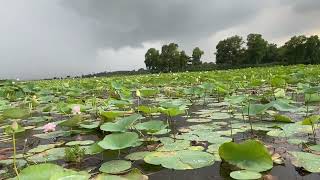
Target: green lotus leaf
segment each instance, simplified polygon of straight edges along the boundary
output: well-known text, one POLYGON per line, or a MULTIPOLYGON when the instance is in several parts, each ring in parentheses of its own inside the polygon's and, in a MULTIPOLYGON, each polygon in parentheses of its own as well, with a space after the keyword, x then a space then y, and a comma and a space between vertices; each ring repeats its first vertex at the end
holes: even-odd
MULTIPOLYGON (((46 163, 48 164, 41 164, 33 165, 29 166, 21 171, 19 174, 19 179, 22 180, 36 180, 34 179, 41 180, 50 180, 51 177, 55 174, 63 172, 65 170, 62 167, 54 164, 50 164, 46 163)), ((15 179, 19 180, 18 179, 17 176, 15 179)))
POLYGON ((268 104, 270 105, 279 111, 286 111, 291 112, 295 112, 299 109, 297 107, 290 104, 286 101, 282 99, 278 99, 274 101, 273 101, 270 103, 268 104))
POLYGON ((71 146, 80 145, 80 146, 93 144, 95 142, 92 140, 86 140, 84 141, 71 141, 67 143, 66 142, 66 146, 71 146))
POLYGON ((293 121, 291 118, 285 115, 276 114, 274 117, 274 121, 288 123, 292 123, 293 121))
POLYGON ((311 94, 305 94, 305 102, 310 103, 316 102, 320 102, 320 95, 318 93, 315 93, 311 94))
POLYGON ((93 122, 87 123, 89 122, 84 122, 80 124, 79 123, 80 127, 87 129, 94 129, 98 127, 99 127, 100 122, 93 122))
POLYGON ((146 156, 145 155, 144 161, 149 164, 158 165, 160 165, 166 168, 171 169, 182 170, 191 169, 195 169, 204 167, 212 165, 214 162, 214 158, 211 154, 204 152, 198 151, 185 150, 181 151, 161 152, 155 152, 151 153, 146 156))
POLYGON ((178 140, 168 143, 166 143, 166 142, 162 140, 161 143, 162 141, 164 145, 158 148, 157 151, 175 151, 182 150, 186 149, 190 147, 190 141, 184 140, 178 140))
POLYGON ((240 95, 238 96, 230 96, 225 98, 225 101, 229 103, 234 105, 236 104, 240 104, 246 100, 246 96, 240 95))
POLYGON ((254 140, 248 140, 240 144, 237 144, 233 142, 230 142, 222 144, 219 149, 219 153, 220 157, 229 163, 238 167, 242 169, 259 172, 265 171, 271 169, 273 166, 273 162, 271 156, 266 148, 261 142, 254 140))
POLYGON ((132 161, 135 161, 144 159, 145 156, 151 153, 152 152, 146 151, 142 151, 140 152, 135 152, 127 155, 125 158, 132 161))
POLYGON ((303 125, 311 125, 315 124, 320 121, 320 115, 314 115, 309 117, 308 117, 304 119, 301 123, 303 125))
POLYGON ((145 106, 140 106, 139 105, 138 110, 144 113, 145 114, 149 115, 153 113, 157 113, 158 112, 158 108, 157 107, 145 106))
POLYGON ((110 161, 103 163, 99 169, 99 171, 110 174, 118 174, 122 173, 127 170, 131 168, 131 163, 130 161, 120 160, 113 160, 111 161, 110 161))
POLYGON ((120 111, 108 111, 106 112, 101 112, 100 114, 101 118, 105 121, 112 121, 116 119, 117 117, 121 116, 126 112, 120 111))
POLYGON ((320 173, 320 156, 318 155, 313 154, 304 152, 301 152, 289 151, 289 155, 290 153, 293 157, 292 161, 291 159, 292 164, 293 164, 297 167, 302 167, 306 170, 313 173, 320 173))
POLYGON ((77 172, 72 170, 64 169, 63 167, 53 164, 45 163, 47 164, 40 164, 28 166, 28 167, 22 170, 19 174, 19 179, 17 176, 13 179, 28 180, 73 180, 71 179, 87 180, 91 177, 90 176, 87 172, 80 171, 82 172, 77 172))
POLYGON ((135 128, 139 130, 142 130, 147 131, 153 133, 157 132, 166 128, 168 125, 163 122, 164 121, 154 120, 150 120, 152 121, 148 121, 143 123, 139 123, 135 125, 135 128))
POLYGON ((28 157, 27 160, 28 161, 36 163, 43 162, 53 161, 66 158, 65 157, 65 148, 53 148, 42 152, 28 157))
POLYGON ((139 119, 140 119, 143 117, 139 114, 135 114, 130 116, 122 118, 113 123, 110 122, 102 124, 100 127, 101 130, 111 132, 123 132, 125 131, 133 125, 133 123, 139 119))
POLYGON ((250 106, 247 106, 243 108, 242 112, 247 115, 248 113, 250 116, 254 116, 263 114, 272 106, 269 104, 250 104, 250 106))
POLYGON ((83 147, 85 150, 85 154, 90 155, 98 154, 104 151, 104 149, 97 144, 99 143, 95 143, 89 146, 83 146, 83 147))
POLYGON ((65 137, 71 135, 71 132, 69 131, 56 131, 52 132, 39 134, 35 134, 32 136, 34 136, 41 139, 51 139, 59 137, 65 137))
POLYGON ((309 150, 310 149, 313 151, 320 152, 320 144, 316 144, 318 145, 309 146, 309 150))
POLYGON ((105 136, 105 138, 97 144, 100 146, 105 149, 114 150, 118 150, 130 147, 135 147, 140 145, 142 143, 139 141, 139 137, 137 133, 133 132, 126 132, 122 133, 116 133, 105 136))
POLYGON ((234 178, 232 179, 243 180, 252 180, 259 179, 263 176, 260 173, 252 171, 245 170, 241 170, 239 171, 234 171, 230 173, 230 177, 234 178))
POLYGON ((150 97, 154 96, 159 93, 159 90, 157 89, 145 88, 143 89, 139 89, 140 95, 142 97, 150 97))
POLYGON ((30 116, 30 113, 29 109, 15 108, 10 108, 8 109, 4 109, 2 115, 4 118, 9 119, 22 119, 26 118, 30 116))
POLYGON ((291 144, 298 145, 303 143, 307 143, 309 141, 305 139, 293 138, 291 138, 286 141, 289 141, 287 142, 291 144))
POLYGON ((178 108, 180 107, 172 107, 170 108, 159 108, 161 112, 168 116, 172 117, 180 115, 185 114, 185 110, 183 109, 178 108))
POLYGON ((226 113, 217 112, 212 114, 212 119, 217 119, 215 120, 222 119, 227 119, 231 117, 230 114, 226 113))
POLYGON ((79 126, 80 124, 83 120, 83 119, 80 115, 76 115, 71 118, 58 124, 60 126, 72 127, 79 126))
POLYGON ((28 152, 31 153, 38 153, 54 148, 63 144, 63 142, 59 142, 54 144, 50 144, 38 145, 38 146, 34 148, 29 150, 28 152))
POLYGON ((119 176, 121 175, 117 175, 101 174, 100 174, 94 179, 97 180, 148 180, 148 176, 142 174, 140 170, 135 168, 132 170, 127 174, 119 176))

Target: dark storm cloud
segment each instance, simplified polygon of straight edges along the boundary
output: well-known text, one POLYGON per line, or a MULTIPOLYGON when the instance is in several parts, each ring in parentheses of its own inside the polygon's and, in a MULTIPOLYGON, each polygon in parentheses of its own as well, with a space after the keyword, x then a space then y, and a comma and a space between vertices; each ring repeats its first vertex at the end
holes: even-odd
POLYGON ((320 1, 318 0, 296 0, 295 2, 294 0, 293 6, 294 10, 299 13, 305 14, 305 13, 309 14, 307 13, 315 13, 320 14, 320 1))
POLYGON ((214 61, 214 47, 219 40, 235 34, 244 36, 253 32, 261 33, 269 40, 279 42, 293 35, 305 33, 319 33, 320 22, 316 19, 320 14, 320 0, 270 0, 266 1, 252 0, 122 0, 30 0, 26 1, 16 0, 2 0, 0 9, 0 78, 17 78, 24 79, 71 75, 109 70, 129 70, 144 67, 144 54, 149 47, 161 48, 161 43, 176 42, 189 53, 193 47, 198 46, 205 50, 205 60, 214 61))
POLYGON ((70 8, 83 17, 96 22, 96 30, 95 34, 96 42, 104 46, 110 46, 116 48, 129 45, 134 46, 141 45, 142 42, 156 40, 175 40, 179 41, 194 40, 198 40, 199 38, 208 36, 213 33, 245 22, 256 16, 259 12, 266 4, 255 0, 237 1, 231 1, 203 0, 198 1, 192 0, 113 0, 103 1, 81 0, 66 0, 61 3, 66 7, 70 8))

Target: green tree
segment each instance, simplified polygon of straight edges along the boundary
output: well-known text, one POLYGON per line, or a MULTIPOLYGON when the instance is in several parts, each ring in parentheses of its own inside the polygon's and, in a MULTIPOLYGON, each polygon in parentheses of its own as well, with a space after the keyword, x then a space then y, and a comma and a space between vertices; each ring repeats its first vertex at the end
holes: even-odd
POLYGON ((186 51, 181 51, 180 54, 180 66, 179 70, 181 71, 185 71, 186 69, 187 64, 190 58, 185 52, 186 51))
POLYGON ((252 64, 260 64, 265 55, 266 55, 268 42, 267 41, 263 39, 261 34, 249 34, 247 37, 247 43, 246 58, 245 63, 252 64))
POLYGON ((177 71, 179 70, 180 62, 180 53, 178 50, 178 45, 174 43, 170 43, 169 45, 163 45, 160 57, 160 71, 165 72, 173 71, 177 71))
POLYGON ((243 47, 244 42, 242 38, 242 37, 236 35, 223 40, 218 43, 216 47, 216 54, 215 52, 216 58, 216 63, 219 64, 226 64, 235 65, 241 63, 241 62, 244 52, 245 49, 243 47))
POLYGON ((262 63, 267 63, 280 62, 281 60, 280 55, 280 51, 277 46, 277 44, 270 43, 269 45, 268 43, 267 49, 265 55, 262 60, 262 63))
POLYGON ((320 62, 320 41, 318 36, 316 34, 315 36, 311 36, 306 40, 305 45, 305 59, 306 59, 308 63, 315 64, 319 64, 320 62))
POLYGON ((299 35, 301 36, 296 36, 292 37, 288 42, 287 41, 283 47, 284 53, 284 60, 290 64, 306 63, 305 57, 306 49, 305 44, 307 40, 307 37, 303 35, 299 35))
POLYGON ((145 57, 145 61, 144 61, 146 66, 148 70, 153 71, 157 71, 159 70, 160 56, 159 51, 154 48, 151 48, 146 52, 145 57))
POLYGON ((192 65, 198 65, 202 64, 201 59, 201 58, 204 53, 204 51, 203 51, 198 47, 194 48, 194 49, 192 53, 192 65))

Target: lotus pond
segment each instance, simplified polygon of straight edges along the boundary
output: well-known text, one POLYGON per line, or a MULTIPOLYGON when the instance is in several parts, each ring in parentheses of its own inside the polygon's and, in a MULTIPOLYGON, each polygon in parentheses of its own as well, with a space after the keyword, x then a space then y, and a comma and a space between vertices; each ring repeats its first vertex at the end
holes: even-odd
POLYGON ((37 81, 0 81, 0 179, 55 180, 70 179, 123 180, 204 179, 247 179, 284 180, 300 179, 313 180, 320 179, 320 151, 319 136, 320 108, 320 66, 313 65, 283 66, 265 68, 252 68, 236 70, 156 74, 133 76, 121 76, 105 78, 73 79, 37 81))

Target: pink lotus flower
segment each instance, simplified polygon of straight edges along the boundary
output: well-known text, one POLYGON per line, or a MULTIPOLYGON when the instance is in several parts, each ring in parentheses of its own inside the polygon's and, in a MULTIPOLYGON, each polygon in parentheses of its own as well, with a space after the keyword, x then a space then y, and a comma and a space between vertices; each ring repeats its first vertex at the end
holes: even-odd
POLYGON ((81 114, 81 110, 80 105, 77 105, 72 108, 72 113, 75 114, 81 114))
POLYGON ((43 130, 45 133, 50 132, 52 132, 56 130, 56 124, 52 123, 49 123, 43 126, 43 128, 45 130, 43 130))

